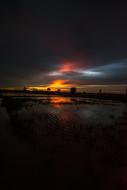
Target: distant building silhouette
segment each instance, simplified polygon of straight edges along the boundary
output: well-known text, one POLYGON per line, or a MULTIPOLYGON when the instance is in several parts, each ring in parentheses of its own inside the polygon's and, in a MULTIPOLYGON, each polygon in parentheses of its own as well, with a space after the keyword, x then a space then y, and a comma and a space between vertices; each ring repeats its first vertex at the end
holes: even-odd
POLYGON ((76 87, 72 87, 70 90, 71 95, 72 94, 76 94, 76 87))

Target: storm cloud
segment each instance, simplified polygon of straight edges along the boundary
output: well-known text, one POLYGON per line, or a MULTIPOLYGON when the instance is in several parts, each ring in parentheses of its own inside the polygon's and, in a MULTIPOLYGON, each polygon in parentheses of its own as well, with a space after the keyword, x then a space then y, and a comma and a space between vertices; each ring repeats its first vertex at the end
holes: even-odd
POLYGON ((69 80, 73 83, 82 84, 127 84, 127 27, 126 23, 127 17, 127 4, 122 2, 118 4, 110 3, 90 3, 79 1, 77 3, 70 1, 31 1, 6 1, 6 0, 1 3, 1 24, 0 47, 1 51, 0 62, 0 86, 12 86, 37 85, 41 85, 50 83, 54 80, 59 79, 69 80), (60 74, 61 65, 66 65, 69 63, 75 66, 71 69, 60 74))

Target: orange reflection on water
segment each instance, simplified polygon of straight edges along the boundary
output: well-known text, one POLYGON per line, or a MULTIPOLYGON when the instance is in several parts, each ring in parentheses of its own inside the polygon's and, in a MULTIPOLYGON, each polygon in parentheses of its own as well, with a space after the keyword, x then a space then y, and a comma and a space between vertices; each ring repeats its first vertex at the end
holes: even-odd
POLYGON ((50 101, 55 107, 60 107, 63 105, 61 104, 71 103, 71 99, 67 97, 52 97, 51 96, 50 101))

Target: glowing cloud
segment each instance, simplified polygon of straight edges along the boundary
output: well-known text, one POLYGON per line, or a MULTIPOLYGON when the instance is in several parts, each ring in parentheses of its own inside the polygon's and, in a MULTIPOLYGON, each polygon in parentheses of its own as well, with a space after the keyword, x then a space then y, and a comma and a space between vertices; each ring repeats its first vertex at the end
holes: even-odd
POLYGON ((75 70, 75 65, 72 63, 65 63, 61 66, 60 67, 59 71, 65 73, 71 72, 75 70))
POLYGON ((95 76, 99 76, 103 73, 99 71, 86 70, 84 71, 79 71, 79 73, 83 74, 85 76, 91 76, 89 77, 95 76))
POLYGON ((47 75, 50 76, 60 76, 71 73, 72 72, 76 72, 79 68, 79 62, 77 65, 76 62, 64 62, 60 63, 60 64, 56 70, 52 71, 47 75))
POLYGON ((52 76, 62 76, 64 74, 58 71, 54 71, 52 72, 51 72, 47 75, 52 76))

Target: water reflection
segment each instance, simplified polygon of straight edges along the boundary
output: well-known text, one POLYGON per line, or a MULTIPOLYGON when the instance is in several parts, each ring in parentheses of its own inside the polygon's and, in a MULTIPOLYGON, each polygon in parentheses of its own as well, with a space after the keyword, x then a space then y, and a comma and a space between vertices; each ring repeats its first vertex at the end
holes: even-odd
POLYGON ((55 107, 59 108, 63 106, 63 104, 71 103, 72 102, 70 98, 68 97, 51 97, 49 100, 51 104, 55 107))
POLYGON ((107 126, 114 125, 117 120, 121 117, 122 117, 123 113, 125 109, 125 105, 119 104, 115 106, 113 105, 88 105, 88 104, 84 106, 82 105, 80 105, 80 107, 77 111, 76 109, 77 115, 79 115, 81 119, 81 120, 88 124, 93 125, 93 126, 96 125, 107 126))
POLYGON ((10 121, 10 118, 8 113, 5 107, 0 106, 0 128, 1 130, 3 126, 4 127, 8 125, 10 121))
MULTIPOLYGON (((57 181, 57 184, 69 184, 75 186, 77 183, 77 190, 82 184, 85 188, 88 181, 93 184, 97 186, 101 184, 103 186, 99 189, 107 189, 112 185, 117 188, 117 182, 119 179, 126 180, 126 168, 127 152, 126 154, 127 146, 127 132, 126 128, 127 124, 126 114, 127 107, 123 104, 116 104, 112 105, 102 103, 100 104, 73 104, 70 97, 69 99, 62 97, 48 97, 48 101, 52 102, 45 104, 39 100, 36 101, 32 100, 5 100, 3 105, 0 105, 0 132, 2 135, 0 147, 0 152, 4 159, 6 167, 5 170, 5 178, 11 183, 12 181, 8 176, 14 175, 14 185, 17 174, 21 180, 20 184, 22 184, 22 179, 23 177, 30 181, 32 187, 32 181, 35 181, 35 185, 42 185, 42 179, 47 175, 47 181, 57 181), (36 178, 41 180, 37 183, 36 178), (125 116, 125 122, 124 124, 123 116, 125 116), (70 104, 66 104, 67 101, 72 103, 70 104), (120 125, 120 120, 122 121, 120 125)), ((0 166, 4 166, 1 161, 0 166)))
POLYGON ((86 126, 90 124, 91 125, 95 126, 96 124, 107 125, 114 124, 123 113, 126 109, 126 105, 121 103, 111 104, 104 102, 104 105, 103 102, 102 102, 98 104, 87 104, 89 103, 84 104, 80 104, 76 103, 80 100, 75 99, 75 100, 69 97, 58 97, 54 96, 56 97, 45 97, 41 97, 41 99, 19 99, 11 99, 7 98, 3 101, 2 105, 7 111, 11 118, 12 116, 18 114, 21 118, 26 117, 29 115, 30 119, 33 119, 33 116, 37 121, 37 115, 41 115, 38 117, 43 118, 43 115, 47 114, 50 122, 51 118, 55 116, 58 121, 60 121, 59 125, 65 124, 68 125, 68 123, 75 124, 81 123, 86 126))

